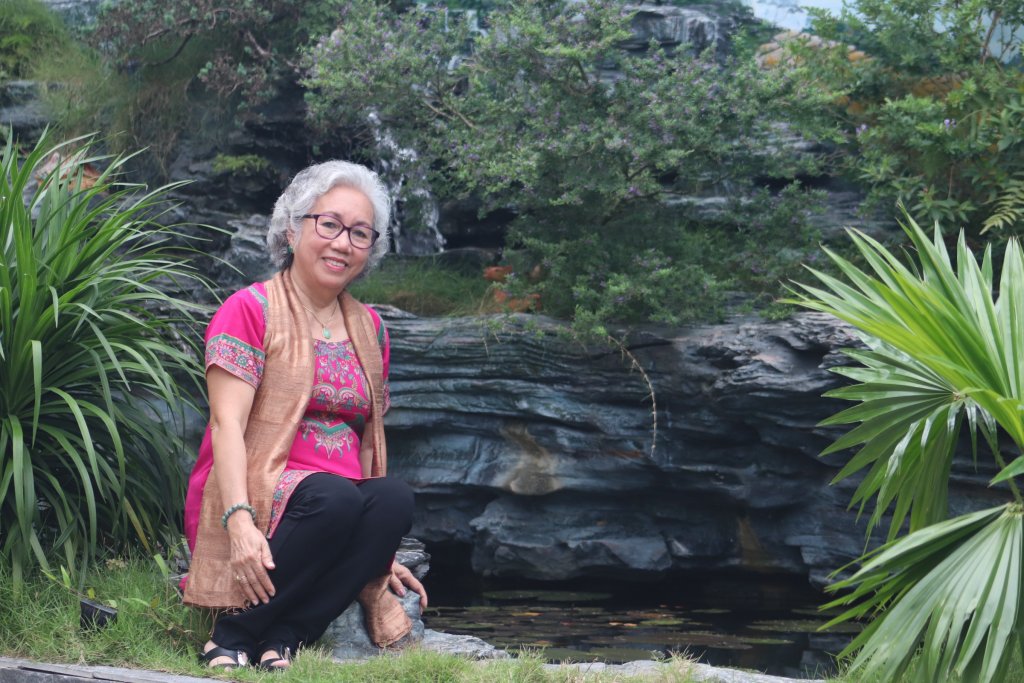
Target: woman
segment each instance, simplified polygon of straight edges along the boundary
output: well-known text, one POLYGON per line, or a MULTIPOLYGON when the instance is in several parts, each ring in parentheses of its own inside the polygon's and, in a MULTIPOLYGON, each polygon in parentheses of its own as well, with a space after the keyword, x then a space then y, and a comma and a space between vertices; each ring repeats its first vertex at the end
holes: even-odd
POLYGON ((332 160, 301 171, 276 202, 267 238, 272 259, 282 270, 269 281, 253 285, 230 296, 212 319, 206 334, 206 371, 211 418, 190 482, 186 502, 186 535, 194 555, 184 594, 186 603, 223 610, 199 659, 214 667, 233 668, 253 660, 266 669, 285 668, 299 645, 319 639, 330 623, 357 597, 366 610, 370 639, 384 648, 408 633, 410 624, 394 593, 404 596, 405 585, 419 594, 424 608, 427 594, 409 570, 393 560, 398 544, 411 525, 412 493, 404 483, 387 477, 382 416, 388 404, 389 337, 378 315, 345 291, 353 280, 373 268, 388 250, 389 199, 376 174, 357 164, 332 160))

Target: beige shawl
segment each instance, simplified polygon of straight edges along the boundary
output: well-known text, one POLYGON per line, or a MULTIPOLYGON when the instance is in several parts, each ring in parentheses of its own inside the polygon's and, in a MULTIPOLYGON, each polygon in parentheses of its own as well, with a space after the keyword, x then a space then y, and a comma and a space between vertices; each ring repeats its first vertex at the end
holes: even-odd
MULTIPOLYGON (((296 294, 289 271, 285 269, 267 282, 268 311, 264 345, 266 357, 262 379, 255 395, 244 436, 247 450, 247 473, 249 502, 256 509, 258 526, 265 534, 268 530, 273 493, 278 479, 288 460, 290 448, 311 395, 314 376, 314 359, 306 315, 296 294)), ((215 464, 205 485, 195 547, 184 596, 185 602, 197 606, 222 609, 243 608, 245 599, 229 566, 230 550, 228 535, 219 523, 226 506, 221 499, 215 464)), ((344 291, 339 300, 346 327, 367 380, 372 409, 363 437, 363 445, 373 445, 361 449, 359 458, 364 478, 385 476, 387 459, 382 416, 384 395, 382 356, 372 318, 364 306, 344 291)), ((387 589, 389 573, 367 583, 358 600, 364 607, 369 635, 378 646, 386 647, 404 636, 412 627, 396 596, 387 589)))

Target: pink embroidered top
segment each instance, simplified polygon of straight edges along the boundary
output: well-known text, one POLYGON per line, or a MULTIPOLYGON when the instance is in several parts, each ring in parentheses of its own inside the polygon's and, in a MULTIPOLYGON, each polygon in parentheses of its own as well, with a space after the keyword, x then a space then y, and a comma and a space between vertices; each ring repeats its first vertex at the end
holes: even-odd
MULTIPOLYGON (((274 492, 268 538, 272 536, 292 491, 309 474, 327 472, 357 480, 362 478, 358 456, 364 427, 371 409, 366 378, 350 340, 333 342, 313 340, 316 361, 312 395, 290 451, 290 456, 274 492)), ((206 333, 205 367, 216 365, 256 387, 260 384, 265 356, 263 348, 267 306, 266 289, 264 283, 257 283, 230 296, 213 316, 206 333)), ((213 463, 211 432, 208 426, 199 450, 199 454, 189 479, 185 505, 185 533, 190 549, 194 548, 203 491, 213 463)), ((367 306, 376 327, 382 354, 385 386, 384 399, 385 413, 389 405, 388 375, 389 367, 389 340, 386 329, 376 312, 367 306)))

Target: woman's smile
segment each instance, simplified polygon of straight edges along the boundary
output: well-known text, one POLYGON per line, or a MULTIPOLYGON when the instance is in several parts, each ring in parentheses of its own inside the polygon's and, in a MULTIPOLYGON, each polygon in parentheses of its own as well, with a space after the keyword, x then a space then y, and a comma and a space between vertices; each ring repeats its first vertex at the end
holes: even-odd
POLYGON ((345 226, 373 225, 374 216, 373 207, 368 197, 361 191, 352 187, 339 185, 321 195, 313 206, 308 217, 302 220, 301 232, 291 239, 294 252, 293 275, 301 288, 317 306, 321 306, 331 299, 336 297, 364 270, 371 250, 356 248, 351 241, 351 232, 342 230, 334 239, 325 239, 318 234, 316 227, 317 219, 311 216, 330 217, 345 226))

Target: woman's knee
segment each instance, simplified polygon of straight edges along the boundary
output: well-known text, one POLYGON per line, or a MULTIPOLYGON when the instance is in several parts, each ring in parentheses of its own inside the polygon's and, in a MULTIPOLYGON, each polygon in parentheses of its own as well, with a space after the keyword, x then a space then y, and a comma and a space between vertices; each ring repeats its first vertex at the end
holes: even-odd
POLYGON ((366 481, 360 486, 367 500, 367 510, 369 514, 393 520, 397 524, 407 530, 411 525, 414 509, 414 494, 410 486, 400 479, 385 477, 366 481))
POLYGON ((289 501, 288 512, 300 518, 320 518, 333 525, 357 518, 362 513, 363 497, 357 487, 349 480, 342 477, 326 473, 317 473, 306 477, 293 494, 296 499, 294 507, 289 501))

